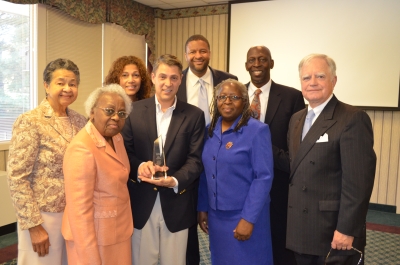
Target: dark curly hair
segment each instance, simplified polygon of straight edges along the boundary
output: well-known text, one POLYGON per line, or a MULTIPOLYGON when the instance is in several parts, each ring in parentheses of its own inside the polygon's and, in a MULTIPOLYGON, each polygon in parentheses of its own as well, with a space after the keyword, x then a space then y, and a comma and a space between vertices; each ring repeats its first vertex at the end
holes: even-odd
POLYGON ((253 114, 251 110, 250 105, 247 89, 245 85, 238 81, 233 79, 226 79, 216 86, 214 90, 212 103, 211 106, 211 110, 212 116, 210 125, 208 129, 208 134, 210 138, 213 136, 213 132, 218 119, 221 115, 218 110, 217 101, 216 97, 220 95, 222 87, 225 83, 231 83, 235 84, 240 91, 241 95, 243 98, 244 105, 241 118, 238 123, 234 129, 235 132, 239 130, 242 127, 247 125, 248 121, 253 114))
POLYGON ((112 83, 120 84, 120 77, 122 73, 125 66, 131 64, 136 65, 139 71, 141 79, 141 83, 140 88, 136 95, 137 100, 145 99, 150 97, 151 90, 152 86, 151 80, 144 63, 140 58, 133 56, 122 56, 114 61, 107 75, 103 84, 105 85, 114 84, 112 83))

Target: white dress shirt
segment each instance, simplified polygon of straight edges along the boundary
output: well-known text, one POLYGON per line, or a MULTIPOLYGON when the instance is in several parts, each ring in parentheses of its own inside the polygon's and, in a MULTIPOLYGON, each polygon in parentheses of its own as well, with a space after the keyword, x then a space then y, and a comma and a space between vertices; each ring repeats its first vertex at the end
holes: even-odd
MULTIPOLYGON (((198 96, 200 88, 200 83, 198 82, 199 78, 192 72, 190 68, 189 67, 187 74, 186 87, 187 87, 186 91, 187 95, 187 101, 188 103, 198 107, 198 96)), ((207 67, 207 72, 200 78, 205 81, 204 82, 206 87, 207 92, 208 102, 209 106, 212 102, 213 94, 213 89, 214 87, 212 74, 210 68, 207 67)))
POLYGON ((312 125, 321 113, 325 107, 331 99, 333 96, 333 94, 331 94, 331 95, 325 102, 318 106, 314 108, 311 108, 309 104, 308 107, 308 111, 312 109, 315 115, 312 121, 312 125))
MULTIPOLYGON (((164 146, 167 138, 167 134, 168 130, 171 120, 173 112, 175 109, 177 100, 176 95, 173 105, 163 112, 161 106, 161 105, 158 101, 156 96, 155 95, 156 113, 157 134, 157 135, 162 137, 163 153, 164 151, 164 146)), ((179 192, 178 191, 178 181, 175 177, 171 176, 174 180, 175 180, 176 184, 173 188, 175 193, 179 192)))

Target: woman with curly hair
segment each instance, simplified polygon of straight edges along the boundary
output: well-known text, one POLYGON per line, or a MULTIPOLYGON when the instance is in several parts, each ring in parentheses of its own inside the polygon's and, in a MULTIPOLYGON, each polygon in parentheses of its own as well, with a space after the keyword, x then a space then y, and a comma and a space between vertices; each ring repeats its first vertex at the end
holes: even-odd
POLYGON ((104 82, 104 85, 114 84, 112 83, 118 84, 122 87, 133 102, 150 97, 151 88, 152 86, 150 77, 146 69, 144 62, 140 58, 133 56, 122 56, 114 61, 104 82))
POLYGON ((211 258, 211 264, 216 265, 228 264, 233 265, 246 264, 273 265, 269 214, 270 198, 269 194, 273 179, 273 166, 272 147, 269 126, 253 118, 246 86, 234 79, 228 79, 223 81, 215 88, 212 106, 212 121, 206 128, 202 158, 204 170, 200 177, 198 201, 198 221, 201 229, 209 235, 211 258))

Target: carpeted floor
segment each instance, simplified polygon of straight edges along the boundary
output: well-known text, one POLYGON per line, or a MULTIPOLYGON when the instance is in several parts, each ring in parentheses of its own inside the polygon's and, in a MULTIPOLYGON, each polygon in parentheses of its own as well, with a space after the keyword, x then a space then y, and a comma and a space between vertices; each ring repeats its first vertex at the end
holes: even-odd
MULTIPOLYGON (((396 214, 386 213, 374 211, 369 211, 367 218, 367 245, 365 251, 365 265, 400 265, 400 215, 396 214)), ((15 258, 17 254, 17 237, 16 233, 11 233, 11 234, 0 236, 0 265, 16 265, 17 263, 15 258)), ((208 236, 199 229, 199 234, 200 252, 201 260, 200 265, 211 265, 209 247, 208 236)))

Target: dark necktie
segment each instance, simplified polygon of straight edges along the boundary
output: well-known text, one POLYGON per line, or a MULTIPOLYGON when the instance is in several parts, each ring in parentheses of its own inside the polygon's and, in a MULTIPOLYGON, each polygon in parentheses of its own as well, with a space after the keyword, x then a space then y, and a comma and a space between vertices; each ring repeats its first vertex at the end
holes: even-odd
POLYGON ((261 89, 258 88, 255 92, 252 102, 250 107, 253 113, 253 117, 259 120, 260 120, 261 107, 260 98, 261 89))

